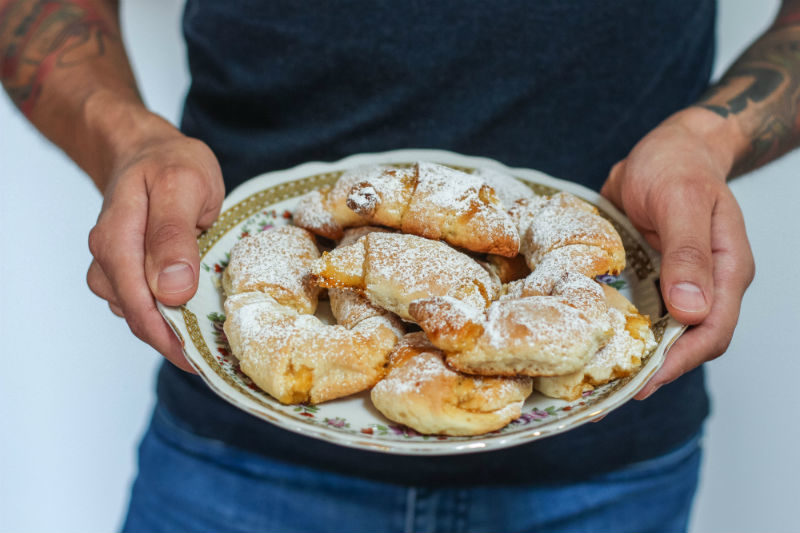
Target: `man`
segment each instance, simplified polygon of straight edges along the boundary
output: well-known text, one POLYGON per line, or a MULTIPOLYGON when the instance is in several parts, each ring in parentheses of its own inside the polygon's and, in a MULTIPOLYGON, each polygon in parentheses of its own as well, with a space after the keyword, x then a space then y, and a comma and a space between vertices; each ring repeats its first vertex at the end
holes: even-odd
MULTIPOLYGON (((396 499, 401 484, 405 512, 413 511, 412 529, 425 528, 423 506, 480 507, 475 501, 516 493, 516 503, 496 507, 499 516, 538 502, 584 502, 549 514, 538 512, 536 527, 601 528, 626 514, 625 504, 663 500, 665 476, 682 468, 681 487, 671 504, 648 510, 652 519, 685 521, 696 465, 696 435, 707 409, 700 371, 688 371, 725 350, 753 269, 740 212, 723 181, 778 156, 796 144, 797 2, 785 2, 775 24, 701 101, 711 62, 714 8, 711 2, 594 3, 478 6, 365 4, 359 9, 282 5, 188 2, 185 25, 193 77, 182 128, 210 145, 188 138, 143 108, 122 49, 114 4, 85 0, 52 2, 0 1, 0 71, 5 88, 26 116, 85 169, 105 195, 104 208, 89 241, 95 258, 88 275, 90 287, 145 340, 181 368, 188 369, 178 344, 154 308, 154 297, 172 306, 186 301, 195 290, 199 265, 194 235, 213 221, 224 193, 218 157, 229 187, 259 173, 314 159, 336 159, 351 153, 405 147, 438 147, 495 158, 513 166, 534 167, 599 188, 615 202, 663 255, 662 290, 671 314, 694 327, 674 346, 663 369, 639 395, 641 400, 684 373, 690 373, 646 402, 627 406, 593 427, 506 452, 437 460, 385 458, 324 445, 270 429, 216 400, 193 379, 167 366, 162 370, 155 428, 143 444, 142 469, 129 525, 133 529, 208 527, 220 513, 202 520, 191 497, 172 507, 174 522, 165 522, 166 511, 148 517, 141 504, 160 490, 187 491, 178 466, 218 481, 207 465, 228 462, 229 498, 246 486, 242 478, 233 483, 232 457, 262 473, 270 461, 274 496, 306 492, 321 506, 334 497, 319 484, 347 488, 351 500, 358 499, 354 484, 374 480, 362 503, 391 517, 386 500, 396 499), (661 484, 631 494, 630 465, 661 460, 661 484), (224 457, 197 450, 208 438, 233 444, 224 457), (156 477, 152 463, 179 449, 171 464, 156 477), (674 401, 688 406, 681 418, 667 413, 674 401), (205 460, 186 463, 191 449, 205 460), (603 488, 576 496, 589 483, 603 488), (287 485, 276 489, 278 467, 287 485), (460 493, 452 485, 483 487, 460 493)), ((510 529, 508 516, 492 517, 489 507, 479 517, 451 511, 449 527, 510 529)), ((284 522, 254 522, 282 529, 304 523, 296 514, 284 522)), ((242 508, 226 528, 247 527, 242 508)), ((260 513, 276 520, 291 502, 260 513)), ((650 527, 626 516, 630 529, 650 527)), ((438 527, 446 512, 437 507, 438 527)))

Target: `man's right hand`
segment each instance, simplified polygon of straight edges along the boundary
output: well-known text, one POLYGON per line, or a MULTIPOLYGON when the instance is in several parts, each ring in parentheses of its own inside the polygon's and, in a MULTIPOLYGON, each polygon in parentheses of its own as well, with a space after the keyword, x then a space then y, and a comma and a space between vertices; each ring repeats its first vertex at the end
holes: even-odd
POLYGON ((182 135, 175 127, 147 110, 139 94, 119 30, 119 2, 114 0, 63 0, 56 2, 32 2, 24 0, 0 0, 0 80, 19 110, 87 173, 106 197, 98 220, 89 237, 89 246, 94 258, 86 277, 91 290, 108 302, 112 311, 126 319, 132 331, 183 370, 191 371, 180 343, 156 309, 155 301, 177 306, 189 300, 197 289, 199 262, 196 235, 215 220, 225 194, 221 172, 215 156, 205 144, 182 135))
POLYGON ((104 203, 96 225, 89 234, 89 247, 94 259, 89 268, 87 276, 88 285, 94 293, 107 301, 112 312, 125 318, 132 332, 181 369, 193 372, 183 355, 182 346, 156 308, 156 301, 172 306, 184 304, 194 295, 198 285, 199 256, 196 238, 200 231, 209 227, 218 216, 225 193, 220 167, 213 153, 204 143, 185 136, 171 126, 164 123, 158 126, 158 134, 147 136, 114 158, 104 194, 104 203))

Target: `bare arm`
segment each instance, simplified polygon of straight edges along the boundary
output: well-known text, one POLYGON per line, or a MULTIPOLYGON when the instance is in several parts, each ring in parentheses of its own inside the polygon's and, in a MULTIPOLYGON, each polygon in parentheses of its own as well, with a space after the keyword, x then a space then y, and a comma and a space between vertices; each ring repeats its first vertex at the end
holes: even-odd
POLYGON ((121 149, 121 144, 135 134, 142 123, 158 119, 147 111, 140 97, 120 36, 117 3, 86 0, 0 0, 0 80, 14 103, 42 133, 59 146, 89 174, 102 191, 107 180, 112 154, 121 149))
POLYGON ((740 142, 735 148, 735 163, 732 175, 738 175, 754 169, 774 159, 800 145, 800 0, 785 0, 777 17, 770 29, 750 46, 698 103, 699 107, 712 111, 724 120, 727 125, 740 131, 740 142))
POLYGON ((112 312, 125 317, 132 331, 181 368, 190 369, 182 355, 181 346, 155 308, 156 299, 172 306, 186 302, 196 291, 199 260, 195 234, 210 225, 217 215, 225 192, 217 160, 203 143, 186 137, 165 120, 147 110, 141 99, 120 35, 118 4, 116 0, 0 0, 0 81, 18 108, 37 128, 87 172, 104 195, 103 208, 89 237, 89 246, 94 258, 86 277, 91 290, 108 302, 112 312))

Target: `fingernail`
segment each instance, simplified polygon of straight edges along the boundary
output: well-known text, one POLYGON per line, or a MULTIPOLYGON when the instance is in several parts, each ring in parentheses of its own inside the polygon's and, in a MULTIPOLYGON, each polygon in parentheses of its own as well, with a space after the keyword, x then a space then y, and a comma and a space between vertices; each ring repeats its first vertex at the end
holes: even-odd
POLYGON ((658 391, 660 387, 660 385, 654 385, 646 394, 646 395, 640 398, 641 401, 645 400, 651 397, 654 393, 658 391))
POLYGON ((158 279, 158 288, 160 292, 167 294, 183 292, 191 288, 194 283, 194 277, 192 268, 186 263, 180 262, 171 265, 163 269, 160 273, 158 279))
POLYGON ((672 306, 682 311, 695 312, 704 310, 706 306, 706 302, 701 288, 690 282, 681 282, 676 284, 671 288, 669 296, 670 302, 672 306))

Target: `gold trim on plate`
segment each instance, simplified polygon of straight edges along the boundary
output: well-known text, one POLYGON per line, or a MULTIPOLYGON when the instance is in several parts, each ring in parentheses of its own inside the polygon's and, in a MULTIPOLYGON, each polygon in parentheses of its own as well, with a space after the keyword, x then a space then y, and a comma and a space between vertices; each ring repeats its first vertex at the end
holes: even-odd
MULTIPOLYGON (((220 239, 239 224, 259 212, 280 202, 295 198, 321 186, 334 184, 345 170, 318 174, 277 184, 249 196, 223 212, 212 226, 198 237, 201 261, 220 239)), ((204 338, 196 315, 184 305, 181 311, 191 341, 213 372, 236 391, 268 410, 275 408, 263 397, 266 393, 250 390, 228 374, 216 359, 204 338)), ((606 212, 599 208, 601 214, 611 222, 620 234, 625 247, 628 266, 639 281, 645 280, 655 272, 652 261, 645 250, 627 229, 606 212)), ((562 418, 584 412, 627 384, 635 375, 614 381, 610 386, 605 386, 600 396, 587 398, 583 405, 577 405, 566 415, 553 417, 554 422, 562 418)), ((518 178, 538 195, 551 195, 561 191, 556 188, 518 178)), ((656 341, 661 344, 669 316, 664 316, 652 325, 656 341)), ((313 427, 318 425, 313 421, 298 417, 292 419, 313 427)), ((452 168, 472 173, 475 168, 447 165, 452 168)), ((654 350, 642 358, 642 369, 653 354, 654 350)), ((278 424, 277 419, 263 412, 258 413, 262 416, 278 424)), ((378 444, 363 442, 360 444, 380 448, 378 444)), ((402 163, 394 166, 409 167, 415 163, 402 163)))

